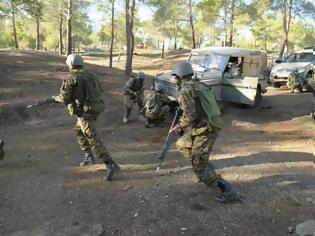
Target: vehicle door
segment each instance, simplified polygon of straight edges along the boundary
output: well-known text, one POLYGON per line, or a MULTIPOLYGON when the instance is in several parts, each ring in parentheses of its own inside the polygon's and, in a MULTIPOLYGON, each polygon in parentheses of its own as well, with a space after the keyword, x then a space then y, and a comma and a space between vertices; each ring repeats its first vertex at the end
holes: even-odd
POLYGON ((254 53, 246 55, 238 56, 231 56, 228 63, 223 75, 222 88, 221 93, 223 101, 227 101, 251 105, 255 105, 255 99, 257 91, 257 86, 259 77, 260 61, 260 56, 254 53))

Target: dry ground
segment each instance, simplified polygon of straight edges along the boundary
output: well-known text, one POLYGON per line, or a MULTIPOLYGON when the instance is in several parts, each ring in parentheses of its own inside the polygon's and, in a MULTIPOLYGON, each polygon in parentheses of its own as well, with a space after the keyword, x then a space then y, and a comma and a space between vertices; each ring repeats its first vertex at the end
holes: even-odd
MULTIPOLYGON (((167 128, 145 129, 137 119, 135 111, 132 115, 132 122, 126 126, 121 125, 123 111, 122 100, 122 87, 126 79, 122 70, 124 62, 115 63, 116 69, 109 69, 103 66, 104 62, 91 57, 87 58, 89 68, 96 72, 104 87, 107 108, 98 121, 99 132, 109 150, 122 168, 121 173, 114 182, 103 182, 104 166, 100 164, 85 168, 77 167, 82 157, 75 139, 73 129, 75 118, 67 116, 64 106, 59 105, 29 109, 25 109, 26 104, 57 94, 61 81, 67 74, 64 64, 65 58, 44 53, 35 53, 28 51, 0 51, 0 137, 6 141, 6 158, 0 162, 0 235, 93 235, 97 235, 97 231, 104 231, 103 235, 258 235, 288 235, 288 228, 310 219, 315 219, 315 177, 313 149, 315 128, 307 113, 311 112, 311 94, 289 94, 285 88, 279 89, 270 88, 264 98, 264 104, 271 105, 270 109, 246 109, 236 104, 222 104, 223 118, 226 124, 217 140, 210 158, 221 174, 228 180, 234 183, 243 197, 243 203, 219 205, 213 199, 218 190, 208 188, 196 180, 188 161, 184 160, 175 150, 171 150, 160 174, 155 173, 157 158, 167 128)), ((165 60, 160 60, 156 52, 140 51, 140 55, 135 57, 135 70, 142 70, 149 75, 154 75, 158 72, 168 70, 175 61, 185 58, 186 52, 170 52, 165 60)), ((146 81, 146 86, 150 87, 150 82, 146 81)))

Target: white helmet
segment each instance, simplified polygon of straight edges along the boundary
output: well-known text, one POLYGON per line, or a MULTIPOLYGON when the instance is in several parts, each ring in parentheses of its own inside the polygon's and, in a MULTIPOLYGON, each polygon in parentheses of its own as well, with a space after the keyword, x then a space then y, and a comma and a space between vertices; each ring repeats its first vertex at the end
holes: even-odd
POLYGON ((83 64, 83 58, 78 54, 72 54, 68 55, 66 62, 66 65, 69 66, 83 66, 84 62, 83 64))
POLYGON ((175 75, 182 77, 188 75, 192 75, 194 73, 191 65, 189 62, 185 61, 186 62, 182 62, 175 64, 173 68, 172 69, 172 75, 177 76, 175 75))

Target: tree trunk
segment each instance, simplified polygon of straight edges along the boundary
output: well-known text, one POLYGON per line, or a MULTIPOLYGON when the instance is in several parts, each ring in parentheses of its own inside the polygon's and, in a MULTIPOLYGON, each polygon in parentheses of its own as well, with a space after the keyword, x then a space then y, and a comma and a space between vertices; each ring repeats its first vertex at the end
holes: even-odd
POLYGON ((131 47, 130 49, 131 44, 130 31, 131 31, 130 26, 130 0, 125 0, 125 11, 126 29, 126 60, 125 73, 128 77, 131 73, 131 59, 130 59, 132 55, 131 54, 131 47))
POLYGON ((15 8, 13 2, 13 0, 11 0, 11 4, 12 16, 12 24, 13 28, 14 44, 15 48, 18 49, 19 47, 17 37, 16 29, 15 16, 15 8))
POLYGON ((40 18, 36 17, 36 50, 40 50, 40 27, 39 23, 40 25, 39 19, 40 18))
POLYGON ((62 55, 63 51, 63 15, 61 12, 59 16, 60 17, 59 26, 59 55, 62 55))
POLYGON ((126 55, 126 61, 125 74, 128 76, 130 76, 132 72, 132 68, 133 52, 134 44, 133 25, 134 14, 135 4, 135 0, 132 0, 132 5, 130 8, 130 0, 125 0, 126 6, 125 4, 126 23, 126 44, 127 48, 126 55))
POLYGON ((227 22, 227 9, 225 6, 224 11, 224 29, 225 33, 224 38, 224 45, 222 46, 227 46, 228 31, 227 22))
POLYGON ((163 35, 162 49, 161 58, 164 59, 165 49, 165 39, 163 35))
POLYGON ((131 25, 130 23, 131 27, 131 53, 132 57, 131 55, 131 72, 132 70, 132 65, 134 50, 134 46, 135 42, 134 37, 134 31, 133 33, 134 24, 135 14, 134 16, 135 10, 135 0, 132 0, 131 13, 131 20, 130 18, 131 25))
POLYGON ((175 25, 176 23, 175 27, 175 31, 174 44, 174 50, 178 49, 177 48, 177 44, 178 30, 179 26, 178 25, 178 19, 176 16, 176 20, 175 25))
POLYGON ((109 67, 112 68, 113 54, 113 49, 114 37, 115 31, 114 24, 115 14, 114 16, 115 11, 114 6, 115 8, 115 0, 112 0, 112 7, 111 11, 112 9, 111 24, 111 36, 110 49, 109 54, 110 52, 109 59, 109 67))
POLYGON ((228 43, 231 48, 233 44, 233 39, 234 27, 234 23, 235 11, 234 13, 235 9, 235 0, 232 0, 231 3, 231 11, 230 26, 229 39, 229 43, 228 43))
POLYGON ((68 7, 67 12, 68 10, 67 19, 67 48, 66 55, 67 55, 71 54, 72 50, 72 21, 71 23, 72 17, 72 0, 68 0, 68 7))
POLYGON ((192 0, 189 0, 189 9, 190 13, 189 11, 190 17, 189 16, 191 28, 192 38, 192 48, 194 49, 196 48, 195 33, 193 20, 192 9, 192 0))
POLYGON ((293 0, 289 0, 288 8, 287 5, 287 0, 282 0, 282 5, 281 9, 283 21, 282 20, 283 32, 283 38, 279 56, 282 57, 284 56, 285 47, 288 51, 288 45, 289 43, 288 36, 290 28, 291 20, 292 4, 293 0), (288 13, 287 11, 288 9, 288 13))

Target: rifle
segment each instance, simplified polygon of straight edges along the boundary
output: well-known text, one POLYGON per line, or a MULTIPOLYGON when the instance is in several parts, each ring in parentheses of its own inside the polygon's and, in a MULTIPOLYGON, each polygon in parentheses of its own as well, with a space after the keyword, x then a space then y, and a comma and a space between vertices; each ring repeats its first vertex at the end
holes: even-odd
POLYGON ((175 115, 169 130, 168 133, 168 134, 163 144, 160 156, 159 157, 160 161, 158 166, 156 170, 158 172, 159 172, 163 161, 164 161, 173 141, 175 135, 174 134, 173 128, 174 128, 179 119, 180 114, 180 110, 181 109, 177 108, 175 114, 175 115))
POLYGON ((26 105, 26 109, 28 109, 36 106, 47 105, 56 103, 60 103, 54 100, 56 99, 50 98, 49 98, 35 103, 33 104, 31 104, 27 106, 26 105))

